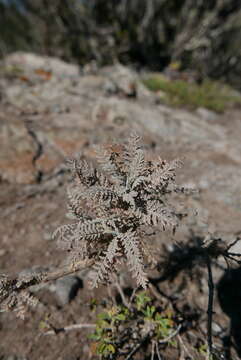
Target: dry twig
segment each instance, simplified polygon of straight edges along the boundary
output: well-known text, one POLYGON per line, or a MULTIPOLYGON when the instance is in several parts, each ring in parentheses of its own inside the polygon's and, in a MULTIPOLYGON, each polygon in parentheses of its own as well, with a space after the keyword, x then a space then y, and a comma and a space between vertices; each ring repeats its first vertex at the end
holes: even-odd
POLYGON ((208 308, 207 312, 208 316, 207 327, 207 334, 208 352, 208 360, 212 354, 212 329, 213 309, 214 289, 213 277, 212 274, 211 261, 209 257, 210 256, 207 256, 207 260, 208 278, 208 287, 209 291, 208 296, 208 308))
POLYGON ((69 331, 82 329, 89 328, 94 328, 97 326, 94 324, 90 324, 86 323, 84 324, 75 324, 71 325, 58 329, 50 330, 44 333, 44 335, 55 335, 61 332, 69 332, 69 331))
POLYGON ((13 279, 6 276, 1 276, 0 281, 0 304, 2 308, 1 311, 5 311, 14 310, 18 309, 19 305, 22 305, 22 294, 25 294, 28 289, 32 286, 49 282, 84 269, 93 266, 94 260, 86 258, 88 259, 78 261, 74 263, 69 265, 52 271, 39 273, 34 273, 22 278, 16 275, 13 279))

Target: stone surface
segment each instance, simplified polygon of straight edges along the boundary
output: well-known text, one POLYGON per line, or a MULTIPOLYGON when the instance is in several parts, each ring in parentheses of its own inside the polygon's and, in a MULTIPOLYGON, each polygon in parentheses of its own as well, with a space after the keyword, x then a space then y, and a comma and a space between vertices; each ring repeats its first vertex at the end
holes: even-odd
POLYGON ((241 144, 240 140, 241 126, 239 111, 230 114, 218 115, 203 108, 193 112, 181 109, 175 109, 155 103, 155 95, 144 87, 135 72, 119 64, 101 69, 90 74, 80 75, 75 66, 61 62, 55 59, 45 58, 31 54, 18 53, 7 57, 5 64, 22 66, 32 80, 23 82, 17 77, 1 80, 6 82, 2 88, 3 104, 8 102, 8 112, 2 105, 0 114, 1 126, 0 137, 1 141, 0 168, 1 178, 12 183, 30 183, 49 176, 68 158, 82 150, 89 156, 94 156, 92 145, 128 136, 132 129, 142 134, 146 141, 155 145, 155 152, 159 152, 166 156, 181 156, 186 158, 187 169, 183 173, 183 181, 191 179, 200 189, 205 206, 215 218, 215 212, 221 213, 217 204, 231 211, 233 220, 236 211, 240 211, 241 199, 240 165, 241 161, 241 144), (51 70, 51 77, 44 80, 31 70, 42 67, 51 70), (135 83, 135 88, 130 86, 135 83))
POLYGON ((77 65, 69 64, 57 58, 37 55, 37 54, 21 52, 17 52, 7 56, 4 60, 4 65, 7 67, 14 67, 21 71, 26 72, 35 71, 35 74, 40 77, 47 78, 53 74, 58 77, 73 76, 79 76, 79 69, 77 65), (47 73, 50 72, 50 74, 47 73))
POLYGON ((116 64, 116 65, 108 67, 103 68, 100 72, 106 79, 104 83, 104 89, 108 95, 114 94, 118 94, 118 93, 127 97, 135 97, 137 90, 137 76, 135 72, 124 66, 120 64, 116 64))
POLYGON ((61 305, 65 305, 69 303, 76 295, 78 290, 83 287, 82 282, 78 277, 74 276, 65 276, 65 277, 58 279, 55 284, 55 291, 57 298, 61 305))
POLYGON ((22 120, 16 117, 16 115, 10 112, 4 112, 0 111, 0 177, 2 181, 7 181, 20 184, 33 183, 36 178, 37 172, 34 166, 33 161, 36 151, 35 143, 22 120))

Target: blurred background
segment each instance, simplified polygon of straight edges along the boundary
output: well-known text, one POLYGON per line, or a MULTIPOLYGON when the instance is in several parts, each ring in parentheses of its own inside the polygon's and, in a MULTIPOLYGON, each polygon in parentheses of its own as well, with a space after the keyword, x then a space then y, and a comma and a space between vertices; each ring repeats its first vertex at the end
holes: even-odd
POLYGON ((240 89, 241 65, 241 2, 236 0, 107 0, 6 0, 0 0, 0 56, 19 50, 60 57, 65 60, 83 65, 91 61, 95 61, 100 65, 111 64, 118 59, 121 63, 134 65, 138 69, 142 67, 160 72, 171 63, 182 69, 190 69, 196 72, 196 76, 201 79, 208 76, 214 79, 221 79, 235 87, 240 89))

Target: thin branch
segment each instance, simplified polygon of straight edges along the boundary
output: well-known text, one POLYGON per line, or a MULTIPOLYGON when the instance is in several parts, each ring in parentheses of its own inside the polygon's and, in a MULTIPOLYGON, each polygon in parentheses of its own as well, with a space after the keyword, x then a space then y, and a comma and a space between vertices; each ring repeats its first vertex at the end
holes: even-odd
POLYGON ((237 237, 234 241, 227 246, 227 251, 228 251, 241 240, 240 237, 237 237))
POLYGON ((174 337, 178 334, 182 326, 183 325, 179 324, 176 330, 170 334, 170 335, 163 339, 158 341, 159 344, 163 344, 168 342, 174 337))
MULTIPOLYGON (((159 344, 167 343, 168 342, 174 337, 178 334, 182 326, 183 325, 179 324, 176 330, 167 337, 164 339, 158 341, 159 344)), ((136 352, 139 349, 149 336, 148 334, 144 339, 135 346, 126 358, 125 360, 129 360, 133 358, 132 357, 136 352)), ((160 354, 159 355, 160 357, 160 354)))
POLYGON ((153 339, 151 349, 151 360, 154 360, 155 352, 155 342, 153 339))
POLYGON ((236 258, 233 257, 229 255, 225 256, 232 261, 239 265, 241 264, 241 261, 236 259, 236 258))
POLYGON ((68 332, 73 330, 77 330, 85 328, 94 328, 97 326, 94 324, 90 324, 87 323, 83 324, 75 324, 71 325, 58 329, 50 330, 43 334, 46 335, 55 335, 61 332, 68 332))
POLYGON ((126 358, 125 360, 129 360, 133 358, 132 357, 141 346, 143 342, 144 341, 142 341, 138 343, 132 350, 126 358))
POLYGON ((158 357, 158 360, 162 360, 159 350, 157 341, 156 343, 155 341, 156 348, 156 352, 158 357))
POLYGON ((130 309, 130 305, 126 298, 124 293, 118 281, 118 279, 114 284, 114 285, 117 289, 121 297, 122 301, 126 308, 127 307, 129 309, 130 309))
POLYGON ((116 297, 113 295, 112 288, 112 287, 107 285, 107 291, 108 295, 112 300, 112 302, 116 307, 117 305, 116 297))
POLYGON ((234 256, 241 257, 241 254, 239 253, 228 252, 228 256, 234 256))
POLYGON ((208 351, 208 360, 211 354, 212 356, 212 330, 213 310, 214 290, 214 286, 212 273, 211 262, 209 257, 207 254, 207 259, 208 279, 208 287, 209 291, 208 296, 208 307, 207 312, 208 316, 207 327, 207 333, 208 351))
POLYGON ((69 275, 89 267, 93 266, 94 262, 94 260, 92 259, 88 259, 84 260, 81 260, 79 261, 62 268, 56 270, 51 272, 48 272, 44 277, 39 283, 44 283, 59 279, 60 278, 61 278, 64 276, 69 275))
POLYGON ((157 290, 153 285, 153 283, 152 285, 150 281, 148 284, 148 287, 150 291, 156 298, 162 302, 163 302, 163 297, 159 294, 157 290))
POLYGON ((132 292, 131 297, 130 295, 129 305, 131 308, 131 304, 135 296, 136 292, 138 289, 139 288, 135 287, 132 292))
POLYGON ((87 258, 88 259, 78 261, 70 264, 64 267, 51 271, 39 273, 34 273, 27 278, 20 279, 18 274, 13 278, 6 277, 4 276, 0 277, 0 304, 6 302, 10 298, 12 294, 16 295, 21 292, 32 287, 32 286, 41 284, 56 280, 63 277, 92 266, 95 260, 87 258))
POLYGON ((189 356, 191 360, 193 360, 193 358, 186 346, 183 340, 180 335, 179 333, 177 336, 180 343, 182 345, 184 350, 188 356, 188 358, 189 356))

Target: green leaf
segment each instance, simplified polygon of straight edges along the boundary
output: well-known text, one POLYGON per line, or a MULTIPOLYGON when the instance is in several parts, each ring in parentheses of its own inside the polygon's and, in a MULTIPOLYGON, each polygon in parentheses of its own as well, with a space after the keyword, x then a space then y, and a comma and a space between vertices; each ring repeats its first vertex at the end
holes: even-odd
POLYGON ((116 351, 115 347, 111 344, 108 344, 106 347, 106 349, 109 353, 114 354, 116 351))
POLYGON ((114 354, 116 351, 115 347, 111 344, 107 342, 111 340, 109 338, 105 338, 103 343, 102 341, 97 347, 97 353, 101 355, 107 356, 111 354, 114 354))
POLYGON ((101 338, 101 336, 95 333, 91 334, 89 334, 88 337, 91 341, 92 340, 99 341, 101 338))
POLYGON ((110 314, 107 313, 107 312, 103 312, 97 315, 98 319, 103 320, 111 320, 111 318, 110 314))
POLYGON ((147 293, 146 292, 142 292, 136 295, 136 299, 134 300, 136 300, 137 310, 139 311, 143 309, 146 305, 147 303, 151 301, 151 298, 145 294, 147 293))
POLYGON ((122 321, 126 320, 126 315, 122 313, 121 313, 117 315, 116 315, 115 319, 121 321, 122 321))
POLYGON ((110 323, 107 321, 103 320, 99 320, 98 322, 97 320, 98 327, 106 329, 110 327, 110 323))
POLYGON ((106 346, 108 346, 104 343, 100 343, 97 348, 97 353, 103 355, 101 354, 105 354, 106 346))
POLYGON ((143 312, 146 318, 150 319, 151 321, 153 318, 153 316, 156 310, 157 309, 153 306, 147 306, 146 310, 144 311, 143 312))

